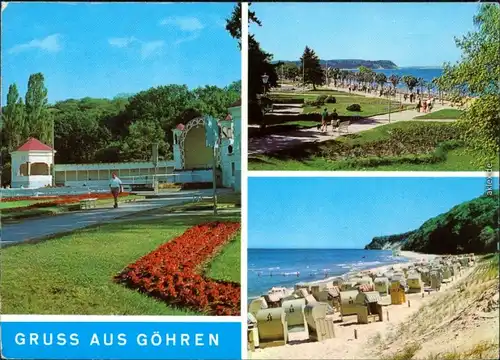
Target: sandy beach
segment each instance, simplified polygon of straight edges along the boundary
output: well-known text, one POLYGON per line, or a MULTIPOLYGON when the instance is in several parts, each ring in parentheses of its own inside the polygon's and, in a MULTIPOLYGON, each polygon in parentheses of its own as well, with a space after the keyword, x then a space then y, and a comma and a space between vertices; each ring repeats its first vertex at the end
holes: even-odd
MULTIPOLYGON (((476 266, 465 269, 449 283, 443 283, 440 291, 427 293, 422 297, 422 293, 406 294, 407 303, 400 305, 392 305, 384 306, 384 314, 389 313, 389 321, 385 315, 384 321, 358 325, 356 316, 345 316, 342 323, 338 314, 332 315, 338 317, 335 321, 335 338, 319 342, 309 342, 306 332, 289 333, 289 343, 283 346, 264 348, 249 352, 249 359, 361 359, 389 358, 397 352, 405 351, 404 346, 414 341, 420 343, 420 347, 414 349, 414 359, 426 359, 439 353, 462 352, 468 351, 479 343, 488 348, 486 352, 498 353, 498 329, 499 323, 498 300, 498 271, 495 278, 484 280, 477 277, 484 272, 478 270, 476 266), (353 336, 356 329, 357 339, 353 336)), ((430 261, 437 256, 411 252, 401 252, 401 256, 417 261, 430 261)), ((387 265, 369 270, 376 271, 383 271, 392 265, 387 265)))

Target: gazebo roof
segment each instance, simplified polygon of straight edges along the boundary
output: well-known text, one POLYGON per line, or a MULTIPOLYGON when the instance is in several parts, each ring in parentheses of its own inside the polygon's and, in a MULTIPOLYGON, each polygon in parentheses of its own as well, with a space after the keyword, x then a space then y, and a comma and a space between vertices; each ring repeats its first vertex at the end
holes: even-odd
POLYGON ((24 152, 35 151, 52 151, 53 149, 49 146, 39 141, 38 139, 34 138, 29 138, 27 142, 17 149, 16 151, 24 152))
POLYGON ((241 98, 239 99, 230 105, 229 108, 236 107, 241 107, 241 98))

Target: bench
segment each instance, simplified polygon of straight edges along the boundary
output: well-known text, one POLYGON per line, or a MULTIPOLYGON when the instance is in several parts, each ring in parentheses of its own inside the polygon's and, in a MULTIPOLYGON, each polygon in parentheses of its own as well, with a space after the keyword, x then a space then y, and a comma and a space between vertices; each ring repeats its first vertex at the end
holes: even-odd
POLYGON ((332 124, 333 130, 331 131, 338 131, 336 132, 341 133, 343 132, 348 133, 348 128, 350 124, 350 121, 343 121, 341 122, 337 120, 335 124, 333 120, 332 119, 332 124))
POLYGON ((342 123, 341 121, 337 129, 338 132, 341 133, 343 132, 348 133, 348 128, 350 124, 350 121, 343 121, 342 123))
POLYGON ((95 208, 96 206, 96 198, 87 198, 89 199, 84 199, 80 200, 80 209, 86 209, 95 208))

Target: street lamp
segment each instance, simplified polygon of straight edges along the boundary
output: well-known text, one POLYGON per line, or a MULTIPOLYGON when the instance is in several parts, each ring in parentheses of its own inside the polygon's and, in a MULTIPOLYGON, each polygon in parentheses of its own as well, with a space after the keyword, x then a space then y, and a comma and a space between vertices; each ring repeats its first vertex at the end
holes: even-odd
POLYGON ((389 124, 391 121, 391 98, 390 89, 388 92, 388 112, 389 110, 388 116, 389 124))
POLYGON ((261 76, 263 84, 264 90, 264 96, 266 93, 266 85, 269 79, 269 77, 265 72, 264 75, 261 76))
POLYGON ((55 124, 55 118, 56 117, 52 116, 52 132, 51 136, 52 148, 52 169, 51 173, 52 177, 52 187, 56 187, 55 170, 55 124))

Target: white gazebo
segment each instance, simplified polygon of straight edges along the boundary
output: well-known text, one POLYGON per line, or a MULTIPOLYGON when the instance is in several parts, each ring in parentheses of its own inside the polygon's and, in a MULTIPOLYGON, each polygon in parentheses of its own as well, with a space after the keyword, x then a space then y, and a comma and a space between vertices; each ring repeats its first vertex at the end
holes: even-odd
POLYGON ((30 138, 26 143, 11 153, 11 170, 12 176, 11 183, 11 187, 16 188, 38 188, 52 185, 52 178, 53 154, 56 152, 51 147, 34 138, 30 138))

